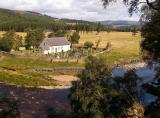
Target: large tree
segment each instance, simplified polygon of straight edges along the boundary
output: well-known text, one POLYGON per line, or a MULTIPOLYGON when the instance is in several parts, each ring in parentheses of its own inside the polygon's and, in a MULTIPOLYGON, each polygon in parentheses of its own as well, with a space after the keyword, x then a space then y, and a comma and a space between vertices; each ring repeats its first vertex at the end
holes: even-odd
POLYGON ((0 50, 4 51, 9 52, 12 50, 14 44, 15 38, 15 32, 13 31, 9 31, 7 32, 6 32, 0 40, 0 50))
POLYGON ((129 5, 130 6, 129 11, 131 13, 134 11, 138 10, 140 5, 143 5, 141 4, 146 5, 151 9, 158 11, 160 11, 160 7, 159 4, 156 3, 160 0, 102 0, 104 7, 105 7, 111 3, 112 2, 124 2, 125 5, 129 5))
POLYGON ((109 106, 107 102, 108 102, 110 95, 111 89, 107 89, 109 88, 109 83, 111 82, 109 76, 110 74, 108 69, 103 59, 90 56, 86 61, 85 69, 80 74, 79 76, 80 80, 76 82, 74 82, 72 87, 71 89, 71 93, 70 97, 71 101, 71 105, 74 112, 73 117, 76 118, 105 118, 109 117, 109 106))
MULTIPOLYGON (((160 63, 160 23, 160 0, 152 0, 154 1, 146 0, 143 1, 139 0, 123 0, 126 5, 126 3, 128 4, 129 2, 130 7, 129 11, 131 14, 135 11, 136 11, 141 7, 138 5, 143 4, 141 8, 142 12, 142 16, 145 16, 143 21, 145 21, 143 24, 141 32, 142 32, 143 40, 141 44, 142 54, 145 60, 152 62, 154 61, 155 62, 160 63)), ((157 99, 150 104, 146 109, 146 113, 147 117, 152 118, 159 118, 160 116, 159 114, 160 110, 160 67, 158 63, 157 65, 157 74, 152 83, 153 84, 147 83, 144 86, 144 87, 147 92, 155 96, 157 96, 157 99)), ((115 0, 102 0, 105 7, 106 6, 110 4, 110 2, 117 1, 115 0)))
POLYGON ((25 42, 27 48, 31 48, 32 45, 34 48, 38 48, 44 37, 44 34, 42 29, 38 29, 32 30, 28 29, 30 30, 27 30, 27 34, 25 42))
POLYGON ((72 44, 77 44, 79 41, 80 37, 79 32, 75 32, 70 36, 68 36, 68 40, 71 42, 71 46, 72 48, 72 44))
POLYGON ((149 60, 160 61, 160 12, 157 12, 153 14, 152 13, 151 20, 145 24, 142 28, 142 35, 144 38, 144 39, 141 44, 142 49, 144 58, 148 60, 149 58, 149 60))
POLYGON ((21 46, 23 46, 23 37, 18 35, 15 35, 14 44, 13 45, 13 49, 18 51, 21 46))

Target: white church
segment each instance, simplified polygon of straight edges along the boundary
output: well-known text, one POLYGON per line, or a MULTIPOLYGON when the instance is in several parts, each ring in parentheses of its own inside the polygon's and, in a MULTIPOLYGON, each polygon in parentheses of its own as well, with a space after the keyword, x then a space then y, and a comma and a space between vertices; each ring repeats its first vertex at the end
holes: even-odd
POLYGON ((64 37, 56 37, 52 38, 45 38, 42 43, 41 43, 39 48, 42 53, 45 54, 50 54, 55 53, 66 52, 70 50, 71 48, 70 42, 64 37))

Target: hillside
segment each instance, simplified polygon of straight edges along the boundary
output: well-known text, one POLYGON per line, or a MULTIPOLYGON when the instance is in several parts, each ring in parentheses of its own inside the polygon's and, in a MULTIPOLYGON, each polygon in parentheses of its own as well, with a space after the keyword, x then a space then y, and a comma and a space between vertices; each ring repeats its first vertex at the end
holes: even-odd
POLYGON ((135 25, 139 25, 139 22, 138 21, 134 21, 120 20, 115 21, 109 20, 105 21, 98 21, 104 25, 108 25, 121 26, 128 26, 135 25))
POLYGON ((26 11, 12 10, 4 9, 0 8, 0 31, 3 31, 14 30, 18 32, 24 32, 26 29, 31 28, 33 29, 38 28, 42 28, 46 30, 51 30, 55 31, 63 29, 67 27, 68 28, 75 29, 77 29, 72 27, 74 26, 67 26, 70 24, 82 23, 84 25, 82 26, 87 25, 86 27, 88 27, 88 25, 93 25, 91 26, 96 27, 96 23, 82 20, 70 19, 61 19, 55 18, 50 16, 35 12, 31 11, 26 11))
POLYGON ((96 24, 93 22, 82 20, 70 19, 60 19, 64 22, 69 23, 82 23, 86 24, 84 23, 89 24, 96 24))
MULTIPOLYGON (((22 32, 27 31, 25 30, 29 28, 33 29, 38 28, 42 28, 45 30, 49 30, 56 31, 65 29, 68 30, 77 30, 92 31, 96 31, 97 27, 97 22, 92 22, 83 20, 69 19, 60 19, 56 18, 43 14, 31 11, 22 11, 16 10, 0 9, 0 31, 3 31, 14 30, 18 32, 22 32), (77 25, 73 25, 77 23, 80 23, 77 25)), ((117 26, 127 26, 136 25, 139 23, 136 21, 101 21, 102 24, 112 26, 112 25, 117 26)), ((101 27, 105 32, 108 28, 108 26, 103 26, 101 27)))
POLYGON ((3 22, 8 22, 12 20, 10 19, 11 17, 13 21, 14 20, 24 21, 24 20, 32 22, 39 22, 43 21, 45 22, 49 21, 47 22, 52 22, 57 18, 55 18, 45 15, 35 12, 29 11, 24 11, 12 10, 4 9, 0 8, 0 21, 3 22))
POLYGON ((59 20, 56 19, 58 18, 54 18, 49 16, 34 12, 28 11, 22 11, 12 10, 4 9, 0 9, 0 30, 4 31, 8 30, 13 29, 17 31, 22 31, 28 28, 44 28, 49 29, 47 28, 51 29, 54 26, 56 26, 60 24, 63 24, 63 22, 59 20))

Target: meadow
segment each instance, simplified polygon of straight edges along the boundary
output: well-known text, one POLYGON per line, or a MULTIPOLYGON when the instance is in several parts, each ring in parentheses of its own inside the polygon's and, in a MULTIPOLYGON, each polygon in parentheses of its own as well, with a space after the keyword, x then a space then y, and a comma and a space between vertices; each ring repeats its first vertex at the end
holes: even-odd
POLYGON ((98 34, 95 32, 91 32, 93 33, 81 33, 81 38, 79 44, 80 45, 82 46, 86 41, 90 41, 94 43, 94 47, 95 45, 95 43, 99 40, 101 40, 99 47, 100 48, 105 48, 108 42, 109 44, 110 42, 111 46, 110 51, 106 53, 99 55, 105 58, 107 63, 110 64, 118 64, 128 62, 132 60, 141 60, 140 47, 140 43, 142 39, 140 33, 135 36, 133 36, 131 32, 112 32, 108 33, 106 32, 102 32, 98 34))
MULTIPOLYGON (((27 58, 17 58, 5 56, 3 57, 2 55, 3 58, 0 63, 0 82, 3 82, 9 84, 13 84, 23 86, 56 86, 56 84, 45 79, 48 76, 53 75, 75 75, 78 73, 62 73, 48 72, 38 72, 40 73, 30 72, 26 71, 26 70, 31 69, 45 68, 64 67, 84 67, 84 63, 78 62, 80 63, 74 62, 53 62, 53 63, 41 59, 35 60, 27 58)), ((99 55, 105 59, 107 64, 109 65, 120 64, 124 63, 129 62, 132 60, 141 60, 140 47, 141 38, 140 34, 135 35, 137 36, 132 36, 132 33, 128 32, 112 32, 108 33, 106 32, 102 32, 98 34, 96 32, 92 32, 88 33, 80 33, 81 39, 80 37, 79 45, 83 45, 86 41, 90 41, 94 43, 95 47, 95 43, 99 40, 101 40, 99 47, 100 48, 105 48, 108 42, 109 43, 111 44, 109 51, 99 55)), ((16 33, 19 35, 23 37, 25 37, 26 33, 20 32, 22 33, 16 33)), ((1 35, 5 32, 0 32, 0 36, 1 35)))
POLYGON ((35 72, 31 70, 34 69, 46 68, 63 67, 82 67, 83 65, 78 63, 72 62, 66 63, 68 62, 56 62, 52 63, 47 61, 41 60, 35 60, 27 58, 18 58, 5 56, 1 56, 0 67, 0 82, 2 82, 8 84, 22 86, 38 87, 39 86, 58 86, 56 85, 53 80, 52 82, 44 78, 46 78, 50 76, 50 75, 54 76, 61 75, 75 75, 78 73, 70 72, 35 72))
MULTIPOLYGON (((93 32, 85 33, 80 32, 80 37, 81 37, 79 41, 79 46, 83 46, 86 41, 89 41, 93 43, 95 48, 95 46, 97 41, 99 40, 101 41, 99 47, 100 48, 105 48, 109 42, 110 46, 111 45, 110 51, 106 53, 99 55, 105 58, 107 63, 112 65, 114 64, 118 64, 126 62, 130 62, 132 60, 140 60, 142 59, 141 56, 140 41, 141 43, 142 38, 139 32, 135 37, 134 35, 133 37, 132 32, 109 32, 111 33, 104 32, 100 32, 98 35, 97 32, 93 32)), ((27 36, 26 35, 26 33, 22 32, 17 32, 17 34, 23 37, 27 36)), ((0 36, 5 33, 6 32, 0 32, 0 36)), ((49 33, 44 34, 47 36, 49 33)))

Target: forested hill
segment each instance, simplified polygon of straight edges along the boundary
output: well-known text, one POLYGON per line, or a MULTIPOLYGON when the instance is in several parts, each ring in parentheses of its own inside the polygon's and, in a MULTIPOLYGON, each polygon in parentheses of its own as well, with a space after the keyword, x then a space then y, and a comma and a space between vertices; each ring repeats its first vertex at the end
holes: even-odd
POLYGON ((60 19, 64 22, 69 23, 78 23, 91 24, 96 24, 93 22, 82 20, 71 19, 67 19, 63 18, 65 19, 60 19))
POLYGON ((110 20, 106 20, 108 21, 98 21, 104 25, 108 25, 119 26, 126 26, 137 25, 137 26, 141 24, 137 21, 133 21, 121 20, 114 21, 110 20))
POLYGON ((36 28, 43 28, 45 30, 49 30, 58 31, 56 30, 67 28, 66 30, 70 29, 74 30, 78 28, 76 27, 84 28, 86 29, 84 30, 93 30, 93 27, 95 30, 96 23, 91 22, 87 21, 80 20, 64 19, 60 19, 45 15, 36 12, 28 11, 20 11, 16 10, 0 9, 0 31, 3 31, 14 30, 18 32, 22 32, 29 28, 35 29, 36 28), (76 23, 81 23, 82 25, 75 27, 76 26, 72 26, 78 24, 76 23))
POLYGON ((35 12, 29 11, 7 10, 9 9, 0 9, 0 31, 4 31, 13 30, 17 32, 23 32, 27 30, 29 28, 34 29, 38 28, 42 28, 44 30, 51 30, 56 32, 57 31, 61 30, 66 31, 70 30, 83 31, 89 32, 90 31, 111 31, 111 30, 116 31, 131 31, 132 28, 131 27, 116 29, 110 25, 105 25, 94 22, 84 21, 84 20, 66 19, 60 19, 49 16, 35 12))
POLYGON ((64 24, 65 23, 60 20, 59 20, 56 18, 51 17, 46 15, 43 15, 39 13, 28 11, 22 11, 12 10, 4 9, 0 9, 0 30, 4 30, 4 31, 8 30, 13 29, 17 31, 22 31, 28 28, 38 28, 53 29, 57 28, 59 26, 64 24))

